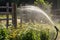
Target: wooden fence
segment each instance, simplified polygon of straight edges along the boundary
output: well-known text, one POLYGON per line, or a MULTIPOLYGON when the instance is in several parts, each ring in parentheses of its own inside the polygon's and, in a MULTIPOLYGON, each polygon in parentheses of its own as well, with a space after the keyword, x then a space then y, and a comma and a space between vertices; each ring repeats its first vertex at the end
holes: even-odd
POLYGON ((10 18, 9 20, 9 17, 10 13, 12 16, 12 20, 11 18, 13 26, 16 28, 17 26, 17 21, 16 10, 16 4, 15 3, 11 3, 11 6, 9 6, 9 3, 6 3, 6 6, 0 6, 0 8, 3 8, 1 9, 6 8, 6 11, 4 12, 0 12, 0 15, 6 15, 6 19, 0 19, 1 20, 6 20, 6 25, 7 23, 6 27, 8 28, 10 18), (9 10, 10 9, 13 11, 9 12, 9 10))

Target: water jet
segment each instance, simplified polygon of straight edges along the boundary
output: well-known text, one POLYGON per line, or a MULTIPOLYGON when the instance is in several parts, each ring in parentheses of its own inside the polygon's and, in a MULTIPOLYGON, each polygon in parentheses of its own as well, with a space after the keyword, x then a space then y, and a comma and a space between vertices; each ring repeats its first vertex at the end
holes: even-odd
POLYGON ((58 30, 57 25, 56 27, 54 23, 49 16, 46 14, 48 13, 46 13, 41 9, 39 7, 30 5, 25 5, 27 6, 22 6, 18 8, 17 9, 17 14, 19 18, 22 18, 22 21, 27 22, 31 22, 36 23, 34 22, 43 23, 47 23, 47 22, 53 25, 56 30, 57 33, 56 36, 54 40, 56 40, 58 35, 59 29, 58 30))

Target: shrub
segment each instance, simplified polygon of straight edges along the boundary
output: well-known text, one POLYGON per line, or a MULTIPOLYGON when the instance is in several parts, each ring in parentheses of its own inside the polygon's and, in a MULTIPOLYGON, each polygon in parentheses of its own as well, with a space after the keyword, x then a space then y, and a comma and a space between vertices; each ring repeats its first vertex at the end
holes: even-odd
POLYGON ((8 31, 7 30, 9 29, 2 28, 4 29, 0 28, 0 40, 7 40, 8 38, 7 39, 8 35, 8 31))
POLYGON ((33 36, 32 31, 28 31, 30 32, 26 32, 25 34, 22 34, 22 38, 20 39, 25 40, 34 40, 33 36))
POLYGON ((40 39, 43 40, 49 40, 49 34, 48 30, 46 31, 42 30, 40 33, 40 39))
POLYGON ((52 3, 50 3, 44 0, 36 0, 34 3, 34 4, 42 9, 44 10, 42 11, 45 11, 47 13, 51 13, 52 7, 52 3))
MULTIPOLYGON (((51 40, 52 39, 53 40, 54 39, 54 37, 56 34, 54 34, 55 32, 53 32, 54 30, 53 31, 47 28, 46 29, 43 29, 43 27, 41 25, 39 26, 37 24, 36 25, 30 24, 29 25, 23 25, 23 28, 22 29, 19 28, 19 29, 17 28, 17 29, 14 29, 14 28, 8 28, 7 30, 6 28, 2 28, 2 27, 0 27, 0 40, 51 40), (28 27, 31 27, 31 28, 28 28, 28 27), (41 27, 41 28, 38 27, 41 27), (34 28, 34 27, 36 27, 34 28), (35 29, 36 28, 36 29, 35 29), (40 29, 40 30, 39 30, 40 29)), ((49 26, 48 26, 49 27, 49 26)))
POLYGON ((19 29, 12 29, 10 33, 8 38, 10 39, 8 40, 20 40, 20 35, 18 35, 20 31, 19 29))

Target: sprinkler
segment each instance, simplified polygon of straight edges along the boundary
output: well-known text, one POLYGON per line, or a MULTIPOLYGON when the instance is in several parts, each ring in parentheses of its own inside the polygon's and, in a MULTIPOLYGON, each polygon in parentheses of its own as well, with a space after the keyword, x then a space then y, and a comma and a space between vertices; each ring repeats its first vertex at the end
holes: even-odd
POLYGON ((58 26, 54 26, 55 30, 56 28, 56 33, 57 33, 55 38, 53 39, 56 40, 57 39, 59 30, 57 27, 58 26))

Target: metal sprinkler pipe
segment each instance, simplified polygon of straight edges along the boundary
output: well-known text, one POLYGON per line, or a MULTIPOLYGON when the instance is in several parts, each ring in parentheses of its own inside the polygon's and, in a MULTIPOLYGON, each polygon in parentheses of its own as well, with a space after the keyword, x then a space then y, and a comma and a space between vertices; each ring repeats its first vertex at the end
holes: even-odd
POLYGON ((56 25, 55 27, 54 25, 54 29, 55 28, 57 33, 55 38, 53 39, 56 40, 57 39, 59 30, 56 25))

